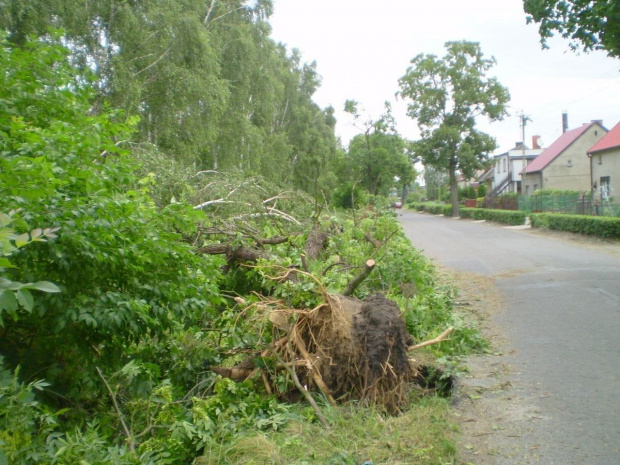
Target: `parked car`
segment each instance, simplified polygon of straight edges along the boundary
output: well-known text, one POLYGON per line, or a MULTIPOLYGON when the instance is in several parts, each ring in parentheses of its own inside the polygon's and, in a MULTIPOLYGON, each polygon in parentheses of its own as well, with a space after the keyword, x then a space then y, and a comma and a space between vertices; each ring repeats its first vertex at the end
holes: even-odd
POLYGON ((398 201, 397 201, 392 204, 392 207, 398 209, 402 208, 402 202, 398 201))

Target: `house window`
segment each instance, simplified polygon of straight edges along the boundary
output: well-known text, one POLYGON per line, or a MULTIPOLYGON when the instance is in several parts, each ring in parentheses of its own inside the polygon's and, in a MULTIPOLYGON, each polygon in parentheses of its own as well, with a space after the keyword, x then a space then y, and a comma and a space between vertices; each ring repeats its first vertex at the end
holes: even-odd
POLYGON ((530 187, 531 186, 527 185, 525 187, 525 195, 528 196, 529 194, 530 187))
POLYGON ((506 159, 503 159, 503 171, 506 172, 506 166, 507 164, 506 159))
POLYGON ((601 165, 602 165, 602 157, 600 154, 598 157, 598 164, 601 165))
POLYGON ((572 160, 569 159, 567 162, 567 166, 570 167, 572 167, 572 160))
POLYGON ((605 200, 609 199, 609 198, 611 194, 611 188, 610 177, 608 176, 604 176, 606 177, 601 177, 600 180, 599 190, 601 198, 605 200))
POLYGON ((534 189, 532 190, 536 191, 538 188, 538 184, 534 184, 534 189))

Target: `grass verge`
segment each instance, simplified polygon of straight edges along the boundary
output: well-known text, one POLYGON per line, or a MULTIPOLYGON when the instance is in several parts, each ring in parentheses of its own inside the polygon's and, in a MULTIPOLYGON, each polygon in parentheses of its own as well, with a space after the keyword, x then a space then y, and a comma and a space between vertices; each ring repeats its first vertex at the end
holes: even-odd
POLYGON ((375 464, 402 464, 439 465, 456 463, 456 448, 455 444, 457 429, 449 420, 450 405, 448 399, 432 396, 412 400, 412 409, 398 416, 387 416, 371 408, 367 408, 354 404, 333 408, 322 407, 332 428, 329 432, 316 422, 303 417, 307 410, 298 412, 298 418, 289 422, 282 431, 266 434, 246 435, 221 448, 214 448, 195 462, 200 465, 256 465, 260 464, 287 465, 357 465, 367 462, 375 464))

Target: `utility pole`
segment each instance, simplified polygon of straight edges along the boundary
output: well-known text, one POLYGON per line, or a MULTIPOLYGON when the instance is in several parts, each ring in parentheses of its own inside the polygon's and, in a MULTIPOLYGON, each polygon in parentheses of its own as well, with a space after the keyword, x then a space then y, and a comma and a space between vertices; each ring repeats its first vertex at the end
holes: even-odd
POLYGON ((530 117, 526 115, 522 111, 519 116, 521 129, 522 129, 522 170, 521 191, 521 195, 525 197, 526 168, 525 143, 525 127, 527 123, 533 121, 530 117))

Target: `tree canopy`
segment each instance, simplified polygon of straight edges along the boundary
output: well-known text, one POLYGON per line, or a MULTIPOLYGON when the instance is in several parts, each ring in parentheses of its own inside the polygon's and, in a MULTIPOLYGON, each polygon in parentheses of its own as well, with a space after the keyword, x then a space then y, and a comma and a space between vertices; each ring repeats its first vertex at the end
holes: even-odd
POLYGON ((8 31, 10 42, 22 46, 30 35, 47 38, 50 28, 60 28, 78 73, 88 72, 95 83, 96 96, 91 113, 101 112, 105 106, 124 110, 128 116, 140 117, 131 141, 198 170, 239 170, 250 175, 261 175, 272 182, 291 183, 321 197, 319 190, 334 187, 324 182, 326 168, 335 154, 337 143, 334 131, 333 108, 320 109, 311 99, 321 82, 314 63, 303 63, 299 51, 290 51, 270 38, 269 16, 272 10, 272 1, 223 0, 189 1, 170 0, 133 2, 72 0, 11 0, 0 3, 0 27, 8 31))
POLYGON ((538 23, 542 46, 548 47, 547 40, 558 32, 562 37, 570 40, 569 45, 571 49, 587 51, 596 50, 605 50, 612 57, 620 57, 620 3, 616 0, 524 0, 524 10, 528 14, 527 19, 528 23, 538 23))
POLYGON ((487 77, 486 73, 495 65, 495 58, 484 58, 478 42, 446 42, 447 53, 442 59, 434 55, 420 54, 413 58, 405 75, 399 79, 400 89, 399 95, 408 101, 407 110, 409 116, 417 121, 422 137, 415 145, 415 151, 425 164, 449 173, 453 216, 458 216, 457 170, 466 177, 472 177, 475 171, 483 167, 489 153, 496 148, 496 142, 492 137, 476 129, 476 119, 484 115, 491 121, 501 120, 506 114, 506 104, 509 100, 508 90, 493 77, 487 77))
MULTIPOLYGON (((385 102, 385 113, 375 120, 368 118, 362 122, 363 133, 354 137, 349 144, 348 156, 349 172, 371 195, 387 195, 391 189, 399 182, 404 187, 415 179, 415 172, 407 151, 409 143, 397 133, 389 102, 385 102)), ((353 115, 356 121, 360 121, 362 117, 356 101, 348 99, 345 105, 345 111, 353 115)))

